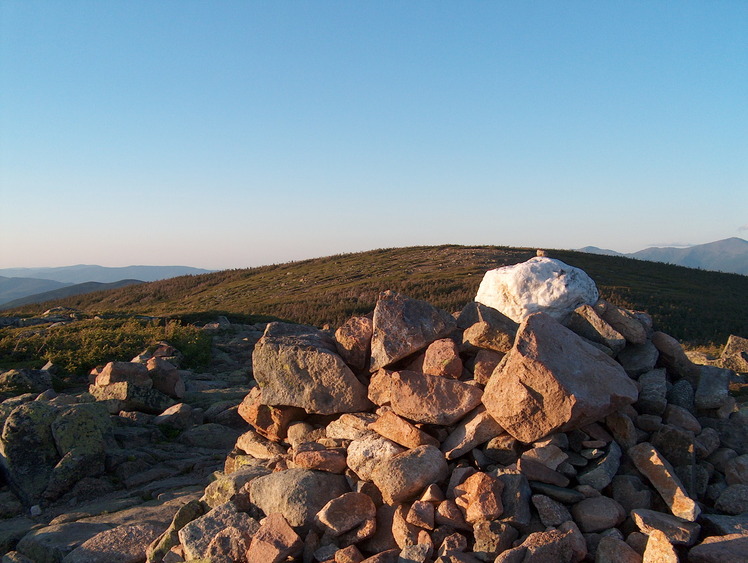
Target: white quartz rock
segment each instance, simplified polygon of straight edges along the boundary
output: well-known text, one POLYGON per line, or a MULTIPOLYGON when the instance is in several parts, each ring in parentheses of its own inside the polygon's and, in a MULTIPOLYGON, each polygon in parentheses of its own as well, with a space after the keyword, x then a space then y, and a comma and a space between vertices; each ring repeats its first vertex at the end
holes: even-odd
POLYGON ((526 262, 496 269, 486 272, 474 300, 495 309, 519 323, 530 314, 542 311, 561 321, 576 308, 584 304, 592 305, 598 300, 599 296, 595 283, 583 270, 570 266, 559 260, 545 257, 534 257, 526 262))

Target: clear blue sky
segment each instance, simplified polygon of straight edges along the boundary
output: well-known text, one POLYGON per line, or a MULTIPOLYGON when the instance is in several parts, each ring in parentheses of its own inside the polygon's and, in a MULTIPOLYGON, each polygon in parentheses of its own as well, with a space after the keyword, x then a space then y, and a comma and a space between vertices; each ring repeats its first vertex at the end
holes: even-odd
POLYGON ((627 252, 653 245, 708 242, 734 236, 748 239, 748 3, 744 1, 518 1, 156 1, 0 0, 0 267, 89 265, 179 264, 216 269, 242 267, 384 247, 449 243, 571 248, 593 245, 627 252))

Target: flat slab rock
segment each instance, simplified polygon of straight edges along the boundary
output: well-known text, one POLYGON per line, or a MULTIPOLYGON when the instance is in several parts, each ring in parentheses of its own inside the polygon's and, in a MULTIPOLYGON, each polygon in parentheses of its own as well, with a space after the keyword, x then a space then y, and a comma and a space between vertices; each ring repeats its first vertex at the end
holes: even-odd
POLYGON ((572 430, 602 419, 613 411, 636 401, 638 394, 636 385, 619 364, 545 313, 534 313, 522 322, 514 346, 494 372, 485 388, 483 402, 487 410, 506 431, 520 441, 530 443, 554 432, 572 430))
POLYGON ((361 384, 337 352, 334 340, 327 334, 313 327, 283 323, 270 323, 255 348, 253 355, 253 369, 254 377, 262 389, 262 404, 276 406, 293 406, 305 409, 307 413, 328 414, 364 411, 371 407, 365 386, 361 384))

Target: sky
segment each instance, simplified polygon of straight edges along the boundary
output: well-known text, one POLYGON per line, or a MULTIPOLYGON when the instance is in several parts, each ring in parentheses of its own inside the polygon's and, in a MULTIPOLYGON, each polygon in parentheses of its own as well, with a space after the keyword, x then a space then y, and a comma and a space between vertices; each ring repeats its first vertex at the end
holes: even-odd
POLYGON ((166 265, 185 265, 212 269, 239 268, 388 247, 446 244, 576 248, 592 245, 628 253, 651 246, 699 244, 748 234, 748 1, 732 1, 352 1, 0 0, 0 267, 166 265))

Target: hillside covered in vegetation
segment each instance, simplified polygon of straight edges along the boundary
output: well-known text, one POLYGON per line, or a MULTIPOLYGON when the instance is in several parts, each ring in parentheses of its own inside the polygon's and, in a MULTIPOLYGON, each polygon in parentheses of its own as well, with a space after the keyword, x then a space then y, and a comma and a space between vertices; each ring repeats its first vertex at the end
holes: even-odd
MULTIPOLYGON (((535 249, 486 246, 473 247, 446 245, 433 247, 414 247, 376 250, 247 269, 227 270, 203 275, 187 276, 72 297, 7 311, 4 315, 31 315, 53 306, 71 307, 92 315, 143 315, 162 316, 187 322, 204 322, 223 314, 236 322, 277 318, 319 326, 341 324, 349 315, 371 312, 380 291, 390 289, 428 301, 451 312, 472 301, 485 270, 524 261, 535 255, 535 249)), ((602 297, 624 307, 645 311, 652 315, 658 328, 691 345, 724 344, 729 334, 748 335, 748 276, 712 272, 615 256, 597 255, 565 250, 549 250, 549 255, 586 271, 596 281, 602 297)))

